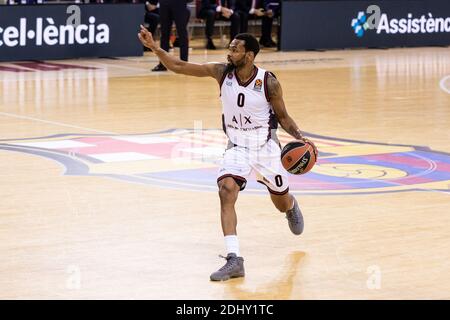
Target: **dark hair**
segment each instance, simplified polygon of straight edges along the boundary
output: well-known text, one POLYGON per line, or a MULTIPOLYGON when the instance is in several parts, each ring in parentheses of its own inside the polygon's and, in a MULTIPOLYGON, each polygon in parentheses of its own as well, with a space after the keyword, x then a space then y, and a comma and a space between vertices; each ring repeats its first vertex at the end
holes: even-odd
POLYGON ((257 40, 253 35, 246 33, 241 33, 237 35, 236 34, 235 39, 239 40, 243 40, 245 42, 244 44, 245 50, 246 52, 251 51, 253 52, 255 57, 258 53, 260 49, 260 48, 259 44, 257 40))

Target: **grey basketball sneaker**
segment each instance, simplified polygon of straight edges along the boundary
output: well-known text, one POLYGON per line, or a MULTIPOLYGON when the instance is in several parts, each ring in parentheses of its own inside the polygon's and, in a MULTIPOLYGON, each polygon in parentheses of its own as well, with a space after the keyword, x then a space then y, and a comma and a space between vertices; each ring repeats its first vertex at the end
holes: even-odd
POLYGON ((294 207, 286 212, 286 219, 287 217, 289 227, 293 234, 298 235, 300 235, 303 231, 304 227, 304 223, 302 214, 299 207, 296 199, 294 197, 294 207))
POLYGON ((245 277, 244 263, 243 265, 244 260, 242 257, 238 257, 233 253, 229 253, 227 257, 219 256, 227 260, 226 264, 217 271, 211 274, 210 279, 213 281, 225 281, 231 278, 245 277))

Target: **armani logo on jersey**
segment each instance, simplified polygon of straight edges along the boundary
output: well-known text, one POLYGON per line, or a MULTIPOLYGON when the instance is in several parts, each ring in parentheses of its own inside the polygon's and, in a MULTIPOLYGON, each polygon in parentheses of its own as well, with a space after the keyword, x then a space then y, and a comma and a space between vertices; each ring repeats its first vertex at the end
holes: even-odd
POLYGON ((262 81, 261 79, 257 79, 255 82, 255 84, 253 90, 257 91, 261 91, 262 87, 262 81))

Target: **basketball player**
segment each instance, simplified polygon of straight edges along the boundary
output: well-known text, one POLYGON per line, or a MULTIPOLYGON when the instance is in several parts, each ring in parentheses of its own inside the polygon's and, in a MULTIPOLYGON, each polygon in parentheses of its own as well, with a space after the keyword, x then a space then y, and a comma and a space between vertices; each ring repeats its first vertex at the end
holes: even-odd
POLYGON ((293 137, 300 140, 305 140, 295 122, 287 113, 283 99, 281 86, 273 74, 254 65, 254 60, 259 50, 258 40, 250 34, 238 34, 229 45, 228 64, 218 63, 195 64, 180 60, 158 47, 149 31, 142 26, 138 35, 143 45, 151 49, 168 69, 176 73, 200 77, 212 77, 219 83, 223 108, 222 121, 224 130, 229 139, 228 147, 223 156, 223 164, 219 171, 217 180, 221 207, 221 222, 227 250, 226 264, 217 271, 211 274, 210 279, 214 281, 222 281, 245 275, 243 259, 240 255, 236 228, 237 220, 235 205, 239 192, 245 188, 248 175, 255 169, 258 181, 266 186, 276 208, 285 214, 291 231, 296 235, 301 235, 304 227, 302 214, 296 200, 289 192, 287 173, 282 166, 280 157, 281 153, 280 146, 276 136, 277 122, 293 137))

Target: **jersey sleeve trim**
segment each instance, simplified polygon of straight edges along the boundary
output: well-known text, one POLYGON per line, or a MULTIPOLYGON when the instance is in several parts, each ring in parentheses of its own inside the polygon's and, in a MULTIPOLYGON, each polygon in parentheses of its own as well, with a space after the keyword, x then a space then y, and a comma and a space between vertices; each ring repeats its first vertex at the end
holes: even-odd
POLYGON ((226 76, 228 73, 228 72, 229 71, 225 70, 220 80, 219 86, 220 92, 220 96, 221 94, 221 89, 226 76))
POLYGON ((267 84, 268 76, 270 75, 274 77, 276 80, 276 77, 272 72, 268 71, 266 71, 264 77, 264 89, 265 95, 267 102, 270 102, 270 97, 268 88, 267 84))
POLYGON ((270 72, 266 71, 264 77, 264 89, 265 95, 267 102, 270 102, 270 99, 268 90, 267 81, 269 73, 270 72))

